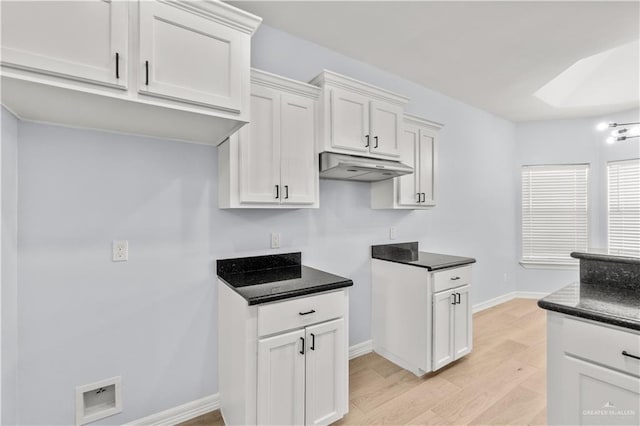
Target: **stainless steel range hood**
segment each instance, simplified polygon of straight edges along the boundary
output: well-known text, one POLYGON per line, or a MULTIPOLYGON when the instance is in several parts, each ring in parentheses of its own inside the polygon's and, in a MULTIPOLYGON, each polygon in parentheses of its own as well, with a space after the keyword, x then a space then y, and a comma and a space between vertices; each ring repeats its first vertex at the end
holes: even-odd
POLYGON ((379 181, 389 179, 407 174, 413 173, 413 168, 398 161, 384 160, 365 157, 327 152, 320 153, 320 178, 328 179, 349 180, 369 182, 379 181))

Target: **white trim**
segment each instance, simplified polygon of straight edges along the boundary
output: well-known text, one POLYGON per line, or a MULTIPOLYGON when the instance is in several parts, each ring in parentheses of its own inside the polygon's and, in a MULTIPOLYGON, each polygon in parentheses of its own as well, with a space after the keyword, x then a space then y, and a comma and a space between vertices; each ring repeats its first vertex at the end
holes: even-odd
POLYGON ((528 299, 540 299, 551 293, 547 292, 541 292, 519 291, 513 291, 483 302, 478 303, 472 306, 472 312, 474 313, 482 311, 517 298, 528 299))
POLYGON ((573 262, 567 261, 567 263, 554 263, 541 261, 537 262, 525 260, 522 260, 518 263, 523 267, 529 269, 536 269, 559 270, 577 270, 579 266, 579 262, 573 262))
POLYGON ((349 347, 349 358, 350 360, 369 353, 373 352, 373 341, 372 339, 359 343, 349 347))
POLYGON ((475 313, 498 305, 509 301, 516 298, 516 292, 511 292, 496 297, 483 302, 477 303, 472 306, 472 312, 475 313))
POLYGON ((177 424, 216 410, 220 407, 220 401, 219 394, 217 393, 212 395, 171 408, 166 410, 128 423, 122 426, 152 425, 157 426, 172 426, 177 424))

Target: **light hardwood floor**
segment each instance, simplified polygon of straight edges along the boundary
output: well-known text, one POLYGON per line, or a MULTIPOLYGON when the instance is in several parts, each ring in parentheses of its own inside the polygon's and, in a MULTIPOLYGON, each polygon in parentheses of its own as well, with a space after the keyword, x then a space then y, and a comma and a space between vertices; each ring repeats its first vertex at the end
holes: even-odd
MULTIPOLYGON (((402 424, 419 425, 475 424, 496 425, 541 425, 546 423, 546 312, 536 306, 536 300, 516 299, 474 314, 474 347, 472 353, 438 372, 419 378, 373 353, 350 360, 350 413, 335 425, 371 425, 375 424, 398 425, 402 424)), ((184 423, 180 426, 211 426, 224 424, 219 410, 184 423)))

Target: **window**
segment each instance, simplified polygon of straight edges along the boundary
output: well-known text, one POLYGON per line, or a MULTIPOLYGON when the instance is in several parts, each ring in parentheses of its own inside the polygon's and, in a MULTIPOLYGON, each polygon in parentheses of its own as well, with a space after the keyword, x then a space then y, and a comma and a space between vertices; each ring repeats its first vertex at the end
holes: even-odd
POLYGON ((589 164, 557 165, 523 166, 522 171, 522 264, 565 265, 577 264, 577 260, 570 257, 570 252, 586 250, 588 245, 588 212, 587 205, 589 164))
POLYGON ((609 162, 607 167, 608 177, 608 249, 610 253, 623 255, 640 256, 640 159, 609 162))

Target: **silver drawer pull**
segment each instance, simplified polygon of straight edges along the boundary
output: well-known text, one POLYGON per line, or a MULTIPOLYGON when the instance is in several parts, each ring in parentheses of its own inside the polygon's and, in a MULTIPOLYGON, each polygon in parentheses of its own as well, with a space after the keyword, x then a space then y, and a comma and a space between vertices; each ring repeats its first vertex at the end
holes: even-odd
POLYGON ((623 356, 625 356, 640 360, 640 356, 634 355, 629 353, 625 350, 623 350, 622 353, 623 356))
POLYGON ((305 312, 299 312, 299 315, 303 316, 306 315, 312 314, 316 312, 313 308, 312 310, 305 312))
POLYGON ((461 278, 458 276, 454 277, 452 277, 449 279, 456 281, 454 280, 458 280, 461 278))

